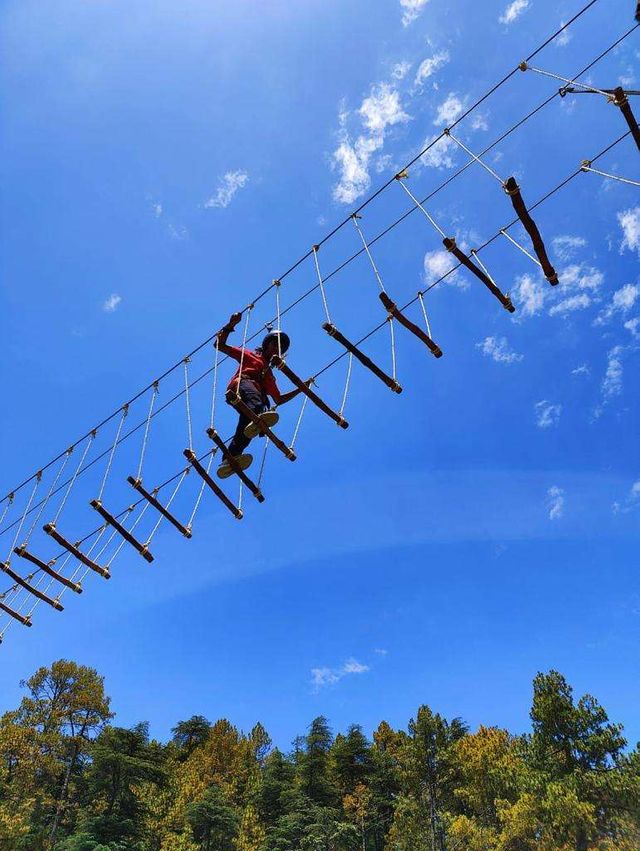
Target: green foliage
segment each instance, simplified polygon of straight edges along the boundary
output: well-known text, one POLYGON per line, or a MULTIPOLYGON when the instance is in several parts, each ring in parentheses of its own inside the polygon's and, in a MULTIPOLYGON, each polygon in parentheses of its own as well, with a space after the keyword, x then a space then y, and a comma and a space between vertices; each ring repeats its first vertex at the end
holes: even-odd
POLYGON ((384 720, 369 739, 357 724, 333 737, 326 718, 316 718, 288 755, 273 747, 266 731, 259 723, 246 735, 223 719, 212 724, 199 714, 177 724, 167 745, 150 740, 146 723, 127 729, 109 725, 112 715, 101 677, 91 669, 63 660, 38 671, 24 685, 26 693, 18 708, 0 717, 0 851, 425 851, 636 851, 640 846, 640 750, 627 751, 621 726, 610 721, 603 707, 589 694, 576 700, 566 680, 554 670, 534 678, 530 735, 516 736, 493 726, 470 732, 459 718, 448 719, 422 705, 405 730, 394 730, 384 720))

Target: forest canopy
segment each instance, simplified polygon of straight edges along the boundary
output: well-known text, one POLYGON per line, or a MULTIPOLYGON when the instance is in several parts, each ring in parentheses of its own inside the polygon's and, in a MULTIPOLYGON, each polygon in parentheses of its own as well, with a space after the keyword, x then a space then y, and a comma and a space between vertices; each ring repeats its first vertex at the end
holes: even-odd
POLYGON ((383 719, 370 739, 357 723, 334 735, 326 718, 317 716, 286 753, 274 746, 261 723, 244 733, 225 719, 212 722, 200 714, 176 723, 170 742, 151 740, 145 721, 130 728, 118 727, 102 678, 94 669, 61 659, 22 682, 25 693, 18 707, 0 718, 0 850, 15 851, 333 851, 593 851, 636 851, 640 846, 640 751, 628 747, 621 725, 610 721, 604 708, 590 694, 576 699, 566 679, 556 671, 538 674, 533 681, 530 731, 520 736, 495 726, 481 726, 472 732, 461 718, 446 718, 423 704, 402 730, 395 730, 383 719))

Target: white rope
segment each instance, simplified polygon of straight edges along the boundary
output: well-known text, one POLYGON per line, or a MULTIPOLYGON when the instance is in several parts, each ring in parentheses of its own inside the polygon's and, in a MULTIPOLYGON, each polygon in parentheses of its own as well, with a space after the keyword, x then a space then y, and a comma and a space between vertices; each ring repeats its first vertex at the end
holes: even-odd
POLYGON ((10 564, 12 554, 22 530, 24 522, 29 511, 42 477, 42 474, 39 470, 34 485, 18 526, 6 560, 6 565, 10 564))
POLYGON ((15 493, 11 493, 8 498, 6 502, 5 506, 0 517, 0 527, 1 527, 11 506, 12 506, 15 497, 15 493))
POLYGON ((547 77, 561 81, 569 85, 573 86, 577 85, 583 89, 591 92, 601 94, 610 101, 614 100, 613 95, 602 90, 593 87, 587 84, 574 80, 569 79, 551 72, 536 68, 526 63, 526 67, 522 70, 530 70, 547 77))
MULTIPOLYGON (((204 480, 203 480, 200 486, 199 493, 189 520, 186 525, 186 527, 190 532, 192 529, 193 523, 203 497, 204 491, 206 484, 204 480)), ((214 448, 210 454, 206 469, 207 474, 209 474, 212 463, 218 448, 214 448)))
POLYGON ((262 483, 268 449, 271 441, 265 439, 261 463, 257 482, 257 486, 260 487, 262 483))
MULTIPOLYGON (((533 262, 541 268, 543 267, 540 262, 521 245, 517 241, 511 237, 505 229, 501 229, 500 234, 507 238, 507 239, 533 262)), ((477 260, 477 254, 474 254, 477 260)))
POLYGON ((244 486, 242 480, 239 481, 239 485, 238 506, 237 504, 238 511, 242 511, 243 495, 244 490, 244 486))
POLYGON ((640 187, 640 182, 625 178, 598 170, 593 168, 589 165, 583 164, 580 169, 584 172, 591 172, 597 175, 624 183, 630 185, 640 187))
POLYGON ((138 481, 142 481, 142 476, 143 466, 146 450, 151 419, 155 401, 159 392, 159 382, 155 381, 153 386, 149 408, 145 428, 138 468, 136 478, 138 481))
POLYGON ((500 176, 477 155, 472 151, 453 134, 450 130, 446 130, 445 133, 450 138, 463 150, 467 153, 492 176, 503 186, 505 182, 500 176))
POLYGON ((346 404, 352 371, 353 355, 350 351, 349 356, 347 374, 343 396, 341 406, 338 414, 342 417, 346 404))
POLYGON ((428 315, 424 301, 423 294, 420 290, 418 296, 422 310, 427 330, 428 337, 432 339, 432 334, 429 320, 428 315))
POLYGON ((243 335, 243 339, 238 374, 236 389, 236 394, 240 397, 240 384, 242 379, 242 375, 244 360, 246 343, 247 341, 249 320, 251 312, 255 306, 251 303, 246 310, 246 314, 243 335))
POLYGON ((210 427, 214 428, 217 389, 218 363, 217 348, 216 349, 214 341, 214 362, 213 373, 212 394, 212 398, 210 416, 210 427))
POLYGON ((417 208, 421 210, 432 225, 439 233, 444 238, 446 238, 446 234, 440 227, 435 220, 412 193, 405 184, 401 178, 396 181, 399 184, 414 202, 417 208))
POLYGON ((48 504, 60 478, 71 456, 73 449, 69 448, 65 454, 63 461, 50 487, 46 497, 42 501, 39 509, 25 539, 24 546, 26 546, 31 538, 35 529, 39 522, 45 509, 48 504))
POLYGON ((292 439, 289 448, 293 449, 295 444, 304 414, 307 403, 309 396, 304 395, 300 411, 294 431, 292 439))
POLYGON ((122 409, 122 413, 114 441, 111 450, 97 499, 101 501, 112 464, 116 448, 118 444, 123 425, 128 413, 129 405, 127 402, 122 409))
MULTIPOLYGON (((142 519, 150 505, 146 500, 140 512, 128 531, 132 534, 138 524, 142 519)), ((107 569, 109 569, 114 560, 119 554, 127 541, 123 538, 122 542, 119 545, 105 565, 107 569)))
MULTIPOLYGON (((472 249, 470 253, 472 254, 476 261, 492 283, 496 286, 498 286, 487 268, 480 258, 477 249, 472 249)), ((528 256, 537 263, 538 261, 525 251, 528 256)))
POLYGON ((193 440, 192 425, 190 401, 190 392, 188 370, 189 358, 185 357, 183 363, 184 369, 185 391, 185 399, 187 423, 188 443, 189 450, 193 448, 193 440))
MULTIPOLYGON (((168 511, 172 503, 189 471, 190 468, 185 468, 177 483, 175 488, 165 506, 168 511)), ((163 514, 160 514, 159 518, 150 533, 144 545, 148 547, 162 522, 165 518, 163 514)), ((157 490, 152 495, 157 496, 157 490)))
POLYGON ((394 320, 392 316, 388 316, 388 321, 390 332, 391 347, 392 369, 392 377, 395 382, 396 380, 396 358, 395 337, 394 320))
POLYGON ((357 221, 358 217, 355 213, 352 216, 352 220, 361 238, 365 250, 371 264, 372 268, 382 292, 385 292, 385 288, 380 274, 376 264, 370 251, 369 245, 368 245, 363 233, 357 221))
POLYGON ((62 500, 54 517, 52 523, 56 524, 61 514, 83 465, 89 451, 96 436, 96 432, 95 431, 90 434, 80 460, 70 480, 62 500))
POLYGON ((280 288, 281 282, 275 278, 273 284, 275 288, 276 310, 276 323, 278 354, 279 358, 282 358, 281 339, 281 317, 280 294, 280 288))
POLYGON ((327 322, 332 324, 323 280, 320 269, 318 259, 318 246, 314 245, 312 249, 317 276, 327 322))

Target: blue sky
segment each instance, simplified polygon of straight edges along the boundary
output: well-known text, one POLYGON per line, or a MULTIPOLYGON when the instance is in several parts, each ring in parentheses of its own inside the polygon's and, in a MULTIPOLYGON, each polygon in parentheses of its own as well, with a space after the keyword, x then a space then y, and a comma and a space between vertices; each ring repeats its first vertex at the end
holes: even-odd
MULTIPOLYGON (((268 452, 262 507, 245 494, 245 519, 238 524, 208 491, 201 501, 190 542, 164 524, 153 537, 151 566, 126 546, 114 561, 111 581, 88 575, 82 596, 65 593, 63 614, 38 606, 31 631, 12 623, 1 646, 1 709, 17 704, 20 679, 58 657, 74 658, 103 672, 121 725, 148 719, 156 737, 192 713, 228 718, 245 730, 260 719, 283 747, 321 712, 339 729, 356 720, 369 730, 383 718, 402 727, 421 703, 468 721, 527 729, 532 678, 539 669, 559 668, 580 693, 591 690, 637 741, 640 615, 637 546, 640 499, 638 372, 640 329, 640 201, 636 187, 584 173, 535 213, 562 282, 553 290, 518 249, 501 239, 480 255, 519 309, 511 318, 477 281, 458 271, 426 296, 434 337, 446 353, 439 362, 401 328, 397 330, 398 397, 355 365, 345 411, 351 426, 345 433, 309 405, 298 438, 296 464, 268 452)), ((4 494, 175 362, 282 272, 580 7, 578 2, 531 0, 444 3, 440 0, 217 2, 23 0, 2 4, 1 19, 4 132, 2 142, 2 317, 4 409, 0 450, 4 494)), ((527 201, 535 201, 627 129, 620 112, 597 95, 558 98, 486 157, 501 178, 516 175, 527 201)), ((512 206, 494 179, 477 164, 430 201, 429 211, 466 249, 480 244, 513 218, 512 206)), ((438 235, 418 212, 372 249, 389 293, 403 303, 449 268, 438 235)), ((611 0, 602 0, 535 59, 536 67, 571 77, 633 25, 634 2, 625 18, 611 0)), ((518 75, 460 124, 455 135, 479 152, 560 85, 529 71, 518 75)), ((326 286, 333 321, 349 337, 357 340, 383 319, 372 270, 362 256, 326 286)), ((293 342, 288 363, 305 378, 341 351, 320 329, 324 310, 317 292, 284 318, 293 342)), ((181 469, 188 431, 182 399, 152 421, 144 468, 144 483, 153 487, 181 469)), ((57 524, 69 538, 80 538, 98 525, 87 500, 97 496, 104 460, 79 478, 57 524)), ((636 32, 585 77, 595 87, 637 86, 638 36, 636 32)), ((411 169, 408 186, 422 198, 466 161, 453 143, 436 148, 411 169)), ((119 512, 134 499, 125 477, 137 471, 141 430, 117 451, 103 497, 106 507, 119 512)), ((371 237, 408 208, 408 197, 394 184, 363 212, 362 229, 371 237)), ((628 137, 596 164, 602 170, 638 180, 638 154, 628 137)), ((195 448, 204 453, 211 395, 210 375, 191 396, 195 448)), ((320 249, 319 262, 327 273, 359 247, 351 225, 320 249)), ((307 260, 280 287, 283 307, 315 283, 315 269, 307 260)), ((339 408, 347 369, 345 359, 319 379, 319 394, 339 408)), ((172 506, 186 520, 200 487, 190 474, 172 506)), ((391 363, 388 335, 379 332, 365 348, 388 371, 391 363)), ((87 461, 111 445, 117 420, 98 432, 87 461)), ((181 390, 181 370, 160 383, 158 406, 181 390)), ((280 433, 289 441, 299 412, 298 401, 283 409, 280 433)), ((253 332, 275 314, 271 294, 250 317, 253 332)), ((29 549, 49 559, 59 551, 36 529, 29 549)), ((216 424, 224 435, 233 430, 233 413, 218 399, 216 424)), ((189 364, 191 378, 211 367, 209 346, 189 364)), ((145 420, 149 395, 131 407, 126 427, 145 420)), ((5 523, 19 517, 31 490, 23 489, 5 523)), ((144 539, 156 522, 150 510, 135 528, 144 539)), ((45 509, 43 523, 58 511, 59 497, 45 509)), ((14 536, 0 536, 3 559, 14 536)))

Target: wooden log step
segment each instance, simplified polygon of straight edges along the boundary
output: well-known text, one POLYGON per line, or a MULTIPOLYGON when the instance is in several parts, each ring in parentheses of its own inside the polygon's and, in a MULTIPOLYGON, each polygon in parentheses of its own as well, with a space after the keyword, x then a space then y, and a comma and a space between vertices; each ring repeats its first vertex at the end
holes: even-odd
POLYGON ((128 476, 127 480, 130 485, 139 493, 163 516, 177 529, 187 538, 192 538, 192 532, 174 516, 169 511, 153 494, 144 488, 140 479, 136 479, 132 476, 128 476))
POLYGON ((43 530, 59 544, 69 552, 79 561, 106 579, 110 579, 111 575, 108 569, 99 565, 82 552, 77 545, 70 542, 59 533, 53 523, 48 523, 43 526, 43 530))
POLYGON ((8 575, 12 580, 37 598, 46 603, 58 611, 63 611, 64 608, 58 600, 50 597, 33 586, 26 580, 22 578, 19 574, 12 570, 8 562, 4 562, 0 564, 0 569, 8 575))
POLYGON ((348 428, 349 424, 343 416, 332 409, 295 373, 288 367, 283 359, 276 355, 272 360, 273 364, 304 394, 324 413, 328 416, 340 427, 344 429, 348 428))
POLYGON ((402 392, 402 387, 397 381, 386 373, 380 368, 365 354, 346 338, 333 324, 326 322, 322 326, 325 331, 355 357, 358 361, 375 375, 388 387, 394 392, 398 394, 402 392))
POLYGON ((544 275, 551 285, 558 285, 558 276, 555 269, 549 259, 542 237, 523 200, 520 188, 513 176, 508 178, 504 185, 504 189, 510 198, 515 211, 529 236, 534 250, 542 267, 544 275))
POLYGON ((147 546, 138 541, 111 513, 107 511, 99 500, 94 499, 90 501, 91 507, 98 512, 103 519, 111 526, 130 544, 134 547, 137 551, 147 562, 151 563, 154 559, 147 546))
POLYGON ((20 557, 25 559, 36 566, 51 577, 63 585, 76 593, 82 593, 82 588, 80 584, 73 581, 64 576, 57 571, 52 566, 55 562, 48 563, 28 552, 24 546, 14 548, 14 553, 20 557))
POLYGON ((230 453, 227 447, 216 431, 211 427, 207 429, 207 434, 220 450, 227 462, 234 472, 246 486, 259 502, 264 502, 265 498, 260 489, 246 474, 241 468, 234 456, 230 453))
POLYGON ((388 295, 386 292, 381 292, 379 297, 387 312, 394 318, 404 327, 422 341, 436 358, 442 357, 442 351, 438 345, 430 338, 426 332, 406 317, 388 295))
POLYGON ((491 292, 500 302, 505 309, 511 313, 515 313, 515 308, 510 298, 504 295, 487 274, 479 267, 458 247, 454 238, 446 238, 442 241, 446 249, 455 256, 457 260, 478 278, 491 292))
POLYGON ((261 421, 260 417, 253 412, 242 400, 235 392, 231 391, 227 395, 227 401, 242 414, 256 425, 260 432, 264 434, 289 460, 294 461, 296 460, 295 452, 289 447, 268 427, 261 421))
POLYGON ((224 492, 209 474, 197 458, 195 454, 192 450, 187 448, 182 452, 193 468, 208 486, 238 520, 243 518, 243 513, 227 496, 224 492))
POLYGON ((25 626, 30 627, 33 625, 29 616, 24 616, 17 612, 2 601, 0 601, 0 610, 4 612, 8 615, 16 620, 25 626))

